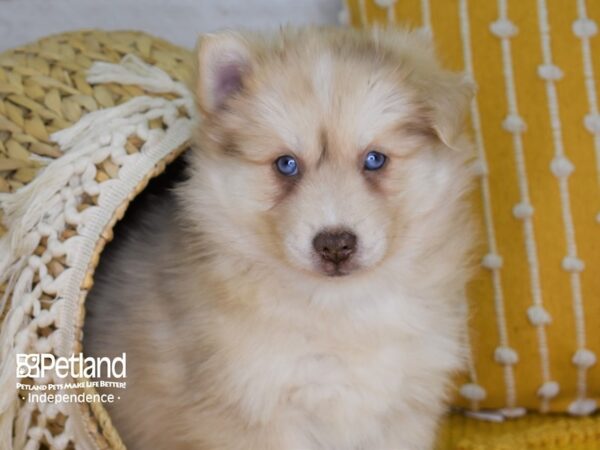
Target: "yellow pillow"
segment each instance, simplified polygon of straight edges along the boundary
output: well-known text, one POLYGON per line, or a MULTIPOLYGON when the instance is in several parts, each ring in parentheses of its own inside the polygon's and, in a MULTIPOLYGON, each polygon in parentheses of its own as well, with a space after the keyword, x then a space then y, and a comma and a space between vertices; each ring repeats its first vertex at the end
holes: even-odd
POLYGON ((473 360, 467 378, 459 383, 456 405, 476 409, 498 409, 505 416, 519 416, 530 410, 588 415, 599 407, 600 394, 600 308, 600 116, 598 110, 600 82, 600 40, 598 33, 600 2, 588 0, 567 2, 559 0, 477 2, 465 0, 346 0, 352 25, 399 24, 430 29, 441 57, 447 67, 468 72, 480 88, 471 110, 472 133, 479 157, 480 183, 475 202, 485 228, 481 252, 481 268, 469 289, 471 316, 470 343, 473 360))

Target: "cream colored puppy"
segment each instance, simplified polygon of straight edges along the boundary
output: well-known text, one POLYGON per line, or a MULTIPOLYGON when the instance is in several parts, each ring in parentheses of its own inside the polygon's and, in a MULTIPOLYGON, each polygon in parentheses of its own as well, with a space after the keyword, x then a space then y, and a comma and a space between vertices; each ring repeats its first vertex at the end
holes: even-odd
POLYGON ((197 101, 201 118, 195 147, 188 156, 188 179, 176 188, 153 199, 104 256, 88 304, 85 351, 95 355, 127 353, 128 385, 119 402, 108 406, 116 425, 130 449, 265 450, 430 450, 440 416, 444 411, 450 376, 463 366, 464 292, 472 234, 466 197, 471 181, 468 146, 461 133, 473 87, 462 77, 439 68, 429 41, 419 33, 312 29, 284 30, 272 35, 227 32, 204 36, 198 45, 197 101))

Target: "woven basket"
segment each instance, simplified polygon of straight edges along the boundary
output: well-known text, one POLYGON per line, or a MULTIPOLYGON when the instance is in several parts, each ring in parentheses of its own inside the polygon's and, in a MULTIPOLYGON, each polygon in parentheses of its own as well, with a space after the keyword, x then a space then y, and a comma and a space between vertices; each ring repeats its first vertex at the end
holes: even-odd
MULTIPOLYGON (((164 166, 188 148, 193 105, 182 82, 190 78, 189 52, 142 33, 83 31, 46 38, 33 44, 0 55, 0 190, 9 230, 0 229, 5 235, 0 243, 0 317, 2 324, 0 339, 0 448, 57 448, 125 448, 101 403, 39 404, 26 401, 27 391, 15 392, 15 382, 34 384, 32 379, 16 377, 15 353, 51 353, 61 357, 80 352, 85 297, 92 285, 93 273, 105 244, 111 239, 113 226, 123 215, 129 203, 164 166)), ((51 383, 53 379, 39 380, 35 384, 51 383)))

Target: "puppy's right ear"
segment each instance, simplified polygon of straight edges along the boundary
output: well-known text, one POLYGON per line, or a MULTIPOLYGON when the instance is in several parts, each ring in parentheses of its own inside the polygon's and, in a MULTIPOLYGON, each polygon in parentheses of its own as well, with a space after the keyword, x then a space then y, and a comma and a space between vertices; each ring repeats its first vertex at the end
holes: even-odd
POLYGON ((233 32, 224 32, 204 35, 199 39, 197 47, 197 63, 196 96, 199 107, 207 115, 220 109, 228 99, 243 89, 245 78, 250 71, 250 52, 248 44, 241 35, 233 32))
POLYGON ((430 101, 433 112, 433 128, 438 137, 448 148, 459 149, 459 138, 464 130, 466 119, 472 99, 475 93, 476 88, 474 82, 469 79, 462 74, 452 73, 446 72, 444 76, 429 88, 430 101))

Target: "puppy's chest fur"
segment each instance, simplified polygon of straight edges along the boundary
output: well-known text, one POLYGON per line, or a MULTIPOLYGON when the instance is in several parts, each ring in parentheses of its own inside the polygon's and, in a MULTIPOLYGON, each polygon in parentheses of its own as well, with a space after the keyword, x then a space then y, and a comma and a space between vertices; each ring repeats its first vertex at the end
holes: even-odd
MULTIPOLYGON (((388 293, 387 298, 378 298, 379 308, 370 297, 364 302, 371 302, 367 318, 356 311, 342 310, 323 311, 308 305, 305 298, 263 298, 258 302, 263 306, 251 312, 227 314, 214 321, 215 328, 211 332, 216 338, 215 369, 233 407, 244 415, 242 420, 254 426, 280 422, 295 423, 308 434, 314 434, 323 429, 332 448, 349 439, 353 442, 369 442, 380 439, 390 418, 426 404, 428 388, 435 405, 448 368, 458 364, 457 347, 451 338, 452 330, 441 330, 441 320, 434 336, 408 329, 394 316, 402 314, 402 306, 390 310, 382 305, 401 304, 394 294, 388 293), (440 347, 439 340, 447 341, 446 349, 454 349, 440 360, 432 349, 440 347), (415 391, 425 395, 415 401, 415 391)), ((422 316, 421 326, 435 322, 434 315, 422 316)), ((349 303, 361 301, 355 297, 349 303)), ((416 313, 407 309, 407 315, 416 313)))
MULTIPOLYGON (((314 414, 330 410, 325 416, 331 418, 331 414, 337 409, 346 414, 354 408, 369 409, 380 409, 382 405, 367 405, 371 403, 389 402, 390 394, 397 390, 400 377, 400 368, 405 358, 398 334, 389 330, 386 334, 377 329, 354 329, 347 320, 334 318, 320 323, 315 322, 324 318, 298 312, 291 321, 270 324, 263 322, 247 334, 242 344, 234 337, 222 347, 238 346, 235 351, 246 354, 243 360, 231 361, 229 369, 236 382, 248 386, 247 392, 241 392, 240 400, 252 409, 252 420, 266 420, 268 415, 281 407, 290 407, 314 414), (258 394, 263 399, 256 403, 258 394)), ((236 327, 235 321, 229 326, 236 327)))

